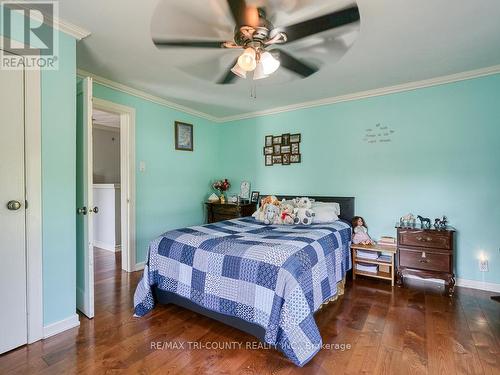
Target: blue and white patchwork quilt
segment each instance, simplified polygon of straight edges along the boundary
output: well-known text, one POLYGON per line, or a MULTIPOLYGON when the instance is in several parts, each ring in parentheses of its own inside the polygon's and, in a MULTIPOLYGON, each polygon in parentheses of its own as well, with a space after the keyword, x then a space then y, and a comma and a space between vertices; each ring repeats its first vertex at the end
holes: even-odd
POLYGON ((174 293, 212 311, 237 317, 265 328, 265 342, 278 348, 298 366, 304 366, 321 348, 322 340, 313 315, 324 302, 337 294, 337 285, 352 266, 350 253, 351 227, 341 220, 330 224, 315 224, 308 226, 263 225, 252 218, 243 218, 169 231, 150 243, 148 263, 134 296, 135 314, 142 317, 154 308, 152 286, 174 293))

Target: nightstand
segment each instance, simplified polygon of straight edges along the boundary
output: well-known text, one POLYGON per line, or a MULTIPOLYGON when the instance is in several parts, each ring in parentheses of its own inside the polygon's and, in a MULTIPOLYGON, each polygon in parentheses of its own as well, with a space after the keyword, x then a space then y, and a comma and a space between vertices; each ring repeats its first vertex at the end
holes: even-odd
POLYGON ((454 238, 455 230, 450 227, 444 230, 440 230, 420 228, 411 228, 397 227, 398 263, 398 269, 397 273, 398 285, 402 286, 404 276, 409 275, 417 276, 423 278, 427 278, 444 279, 450 296, 454 294, 455 276, 453 267, 455 247, 454 238))
POLYGON ((354 244, 351 245, 352 255, 352 261, 353 265, 352 269, 353 275, 353 280, 355 280, 357 275, 359 275, 391 281, 391 286, 394 286, 395 264, 395 258, 396 248, 387 246, 377 245, 370 245, 354 244), (358 258, 357 255, 357 250, 367 251, 378 254, 383 253, 388 256, 387 260, 358 258), (359 263, 363 263, 373 265, 377 265, 380 269, 376 272, 364 272, 356 269, 356 265, 359 263), (389 272, 387 272, 380 270, 381 266, 388 269, 389 272))
POLYGON ((212 223, 227 220, 243 217, 251 216, 255 212, 257 207, 256 203, 241 204, 212 202, 206 202, 207 211, 208 223, 212 223))

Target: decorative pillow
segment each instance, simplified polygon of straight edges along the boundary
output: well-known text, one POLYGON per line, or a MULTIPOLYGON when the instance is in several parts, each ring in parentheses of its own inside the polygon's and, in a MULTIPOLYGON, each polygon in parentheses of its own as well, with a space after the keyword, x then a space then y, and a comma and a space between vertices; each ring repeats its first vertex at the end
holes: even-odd
POLYGON ((339 205, 336 203, 328 203, 318 202, 313 205, 312 210, 314 211, 315 215, 314 219, 314 223, 331 223, 339 220, 338 214, 340 214, 339 205))

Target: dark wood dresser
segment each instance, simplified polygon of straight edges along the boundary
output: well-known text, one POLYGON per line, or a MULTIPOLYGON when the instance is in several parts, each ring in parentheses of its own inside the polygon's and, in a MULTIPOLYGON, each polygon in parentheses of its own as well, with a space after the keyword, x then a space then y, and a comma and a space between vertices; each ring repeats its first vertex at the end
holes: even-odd
POLYGON ((243 217, 251 216, 256 210, 256 204, 254 203, 243 204, 223 203, 223 204, 218 202, 216 203, 206 202, 207 209, 208 223, 211 223, 243 217))
POLYGON ((429 278, 444 279, 448 294, 452 296, 455 284, 454 263, 455 241, 455 231, 452 227, 445 230, 441 230, 397 227, 397 285, 402 286, 404 276, 408 275, 412 275, 424 278, 429 278))

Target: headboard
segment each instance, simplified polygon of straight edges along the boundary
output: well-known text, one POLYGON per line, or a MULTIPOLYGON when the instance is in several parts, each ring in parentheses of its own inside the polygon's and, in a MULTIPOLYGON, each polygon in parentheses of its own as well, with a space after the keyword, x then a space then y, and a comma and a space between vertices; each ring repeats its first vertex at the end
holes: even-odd
POLYGON ((299 197, 306 196, 316 201, 323 202, 334 202, 339 204, 340 206, 341 213, 339 217, 344 220, 348 221, 350 223, 352 219, 355 215, 355 197, 339 197, 319 196, 297 195, 292 196, 290 195, 275 195, 280 200, 284 199, 289 200, 299 197))

